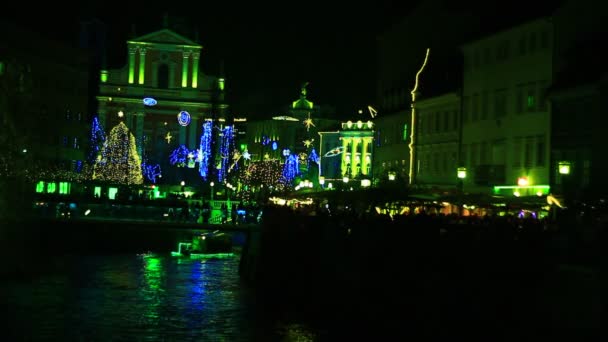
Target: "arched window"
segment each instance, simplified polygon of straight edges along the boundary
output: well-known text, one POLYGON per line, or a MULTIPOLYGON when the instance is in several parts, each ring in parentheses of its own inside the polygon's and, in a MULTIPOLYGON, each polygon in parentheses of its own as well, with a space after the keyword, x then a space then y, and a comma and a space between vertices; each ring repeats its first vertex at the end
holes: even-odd
POLYGON ((169 85, 169 69, 167 65, 168 64, 161 64, 158 68, 158 88, 167 89, 169 85))

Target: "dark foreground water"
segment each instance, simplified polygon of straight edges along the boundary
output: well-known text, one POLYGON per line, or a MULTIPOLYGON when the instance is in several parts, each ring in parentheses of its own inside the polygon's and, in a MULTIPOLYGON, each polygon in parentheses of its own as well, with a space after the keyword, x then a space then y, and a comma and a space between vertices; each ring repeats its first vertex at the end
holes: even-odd
POLYGON ((320 336, 318 331, 300 322, 282 321, 269 312, 265 311, 261 303, 257 303, 252 291, 239 280, 238 271, 239 257, 213 260, 196 260, 172 258, 169 254, 150 254, 141 255, 131 254, 118 255, 57 257, 54 261, 53 271, 34 278, 4 281, 0 285, 2 300, 3 322, 6 327, 1 333, 5 341, 53 340, 58 341, 218 341, 259 340, 311 341, 318 340, 320 336))

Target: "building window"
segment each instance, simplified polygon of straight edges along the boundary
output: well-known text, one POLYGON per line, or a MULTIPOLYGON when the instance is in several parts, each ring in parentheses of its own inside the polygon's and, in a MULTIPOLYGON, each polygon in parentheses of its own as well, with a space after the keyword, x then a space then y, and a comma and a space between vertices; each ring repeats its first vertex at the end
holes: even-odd
POLYGON ((62 139, 62 145, 65 147, 69 146, 68 145, 68 141, 69 141, 67 136, 63 136, 62 139))
POLYGON ((547 30, 543 30, 540 34, 540 45, 541 49, 547 49, 549 46, 549 35, 547 30))
POLYGON ((513 166, 516 167, 520 167, 521 165, 521 161, 522 143, 522 139, 520 138, 515 138, 514 142, 513 151, 513 166))
POLYGON ((69 109, 67 110, 66 111, 65 117, 66 121, 69 121, 71 118, 71 113, 69 109))
POLYGON ((479 115, 479 95, 474 93, 472 99, 471 122, 475 122, 478 121, 479 115))
POLYGON ((590 181, 591 162, 588 159, 583 161, 582 180, 582 186, 588 186, 590 181))
POLYGON ((169 88, 169 69, 167 64, 161 64, 158 68, 158 88, 165 89, 169 88))
POLYGON ((441 114, 440 112, 436 112, 434 115, 435 129, 435 133, 436 133, 440 132, 441 114))
POLYGON ((536 166, 544 166, 545 164, 546 155, 545 146, 545 137, 540 135, 537 139, 536 164, 536 166))
POLYGON ((524 85, 521 84, 516 86, 516 114, 520 114, 524 112, 523 106, 524 102, 523 96, 524 90, 524 85))
POLYGON ((509 50, 509 41, 504 41, 500 43, 497 50, 497 61, 503 61, 507 59, 508 58, 509 50))
POLYGON ((468 146, 463 144, 461 148, 460 164, 464 167, 468 167, 469 163, 468 162, 468 154, 467 152, 469 147, 468 146))
POLYGON ((546 99, 547 86, 548 82, 546 81, 540 81, 538 85, 538 103, 539 111, 546 111, 547 109, 547 97, 546 99))
POLYGON ((536 110, 536 84, 533 83, 528 85, 528 89, 526 101, 526 107, 528 112, 532 112, 536 110))
POLYGON ((487 65, 491 63, 491 52, 490 48, 485 48, 484 51, 484 64, 487 65))
POLYGON ((470 106, 471 108, 470 101, 470 97, 466 96, 465 96, 463 100, 463 114, 462 112, 463 118, 463 123, 467 123, 468 121, 470 106))
POLYGON ((521 56, 525 55, 526 54, 526 50, 527 42, 525 34, 520 37, 519 44, 519 52, 521 56))
POLYGON ((488 109, 489 111, 488 104, 488 93, 487 91, 483 91, 481 97, 481 120, 486 120, 488 117, 488 109))
POLYGON ((529 43, 529 49, 530 53, 533 53, 535 51, 536 47, 536 34, 535 32, 531 32, 530 34, 529 43))
POLYGON ((533 154, 534 150, 533 141, 531 138, 527 138, 525 143, 524 164, 525 167, 532 167, 533 165, 532 160, 533 162, 533 154))
POLYGON ((476 143, 472 143, 470 146, 470 162, 471 168, 475 168, 478 164, 479 155, 478 148, 478 144, 476 143))
POLYGON ((484 165, 489 163, 489 147, 488 142, 482 142, 480 145, 480 164, 484 165))
POLYGON ((495 91, 494 102, 494 112, 495 118, 500 118, 506 116, 507 110, 507 93, 506 89, 500 89, 495 91))
POLYGON ((75 149, 79 149, 78 139, 79 140, 77 137, 74 137, 73 140, 73 148, 75 149))

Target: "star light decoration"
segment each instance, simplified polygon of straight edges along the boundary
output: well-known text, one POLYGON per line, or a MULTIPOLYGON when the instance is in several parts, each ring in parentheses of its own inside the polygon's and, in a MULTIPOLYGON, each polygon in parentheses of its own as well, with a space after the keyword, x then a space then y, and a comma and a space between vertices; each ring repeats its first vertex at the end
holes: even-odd
POLYGON ((310 139, 302 141, 305 147, 308 148, 312 145, 315 139, 310 139))
POLYGON ((310 111, 308 114, 308 118, 303 120, 303 123, 306 127, 308 132, 311 127, 316 127, 313 122, 312 118, 310 116, 310 111))
POLYGON ((251 154, 246 150, 242 153, 242 157, 246 160, 251 160, 251 154))
POLYGON ((171 137, 171 132, 167 132, 166 137, 165 135, 165 140, 167 140, 167 143, 170 144, 171 140, 173 137, 172 135, 171 137))
POLYGON ((371 118, 375 118, 376 117, 378 112, 377 111, 377 110, 370 106, 368 106, 368 110, 370 114, 371 118))
POLYGON ((233 162, 228 171, 229 172, 235 167, 240 159, 243 155, 237 150, 235 150, 232 158, 233 162))

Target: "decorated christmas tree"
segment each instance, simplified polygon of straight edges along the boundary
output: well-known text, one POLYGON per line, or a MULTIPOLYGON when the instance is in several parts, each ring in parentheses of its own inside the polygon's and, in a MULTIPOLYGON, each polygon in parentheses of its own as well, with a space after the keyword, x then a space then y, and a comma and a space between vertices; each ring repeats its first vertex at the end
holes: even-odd
POLYGON ((95 164, 92 179, 97 180, 121 184, 142 184, 143 180, 140 157, 137 152, 136 143, 134 136, 122 121, 111 130, 108 138, 105 142, 95 164))

